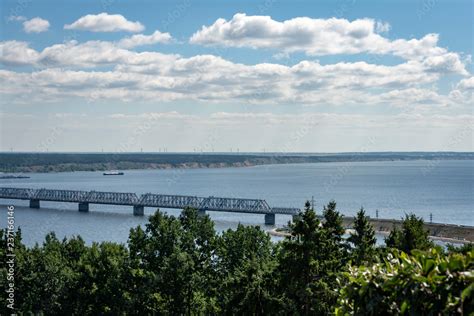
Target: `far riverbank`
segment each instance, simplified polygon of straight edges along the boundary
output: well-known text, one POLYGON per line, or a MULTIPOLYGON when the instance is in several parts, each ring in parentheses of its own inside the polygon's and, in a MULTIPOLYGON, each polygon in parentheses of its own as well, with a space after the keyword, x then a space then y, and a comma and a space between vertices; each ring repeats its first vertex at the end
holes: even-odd
POLYGON ((422 160, 426 162, 425 169, 429 170, 436 167, 443 160, 474 160, 474 153, 470 152, 382 152, 360 153, 353 153, 0 153, 0 172, 7 173, 47 173, 85 171, 131 170, 170 169, 189 169, 212 168, 247 167, 262 165, 291 164, 336 162, 347 163, 357 162, 404 161, 422 160))

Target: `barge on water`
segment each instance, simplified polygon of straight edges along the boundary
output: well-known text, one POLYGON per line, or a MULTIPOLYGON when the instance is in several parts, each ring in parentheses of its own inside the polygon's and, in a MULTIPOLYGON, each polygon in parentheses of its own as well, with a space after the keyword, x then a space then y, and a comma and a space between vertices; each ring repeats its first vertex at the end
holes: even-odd
POLYGON ((124 173, 123 172, 115 171, 106 171, 108 172, 104 172, 103 175, 105 176, 120 175, 124 175, 124 173))

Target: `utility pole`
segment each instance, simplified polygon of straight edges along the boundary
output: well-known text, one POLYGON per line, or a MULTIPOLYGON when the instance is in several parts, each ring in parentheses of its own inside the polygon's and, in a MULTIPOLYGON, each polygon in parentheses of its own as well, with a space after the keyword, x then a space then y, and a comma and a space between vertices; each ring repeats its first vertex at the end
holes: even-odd
POLYGON ((313 212, 314 210, 314 196, 313 194, 311 201, 311 205, 313 212))

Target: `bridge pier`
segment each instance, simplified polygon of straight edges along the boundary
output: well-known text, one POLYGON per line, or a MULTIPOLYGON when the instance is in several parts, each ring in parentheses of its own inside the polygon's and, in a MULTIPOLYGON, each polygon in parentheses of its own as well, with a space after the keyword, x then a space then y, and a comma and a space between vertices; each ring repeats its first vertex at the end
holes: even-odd
POLYGON ((39 209, 40 207, 40 200, 38 199, 30 199, 29 207, 32 208, 39 209))
POLYGON ((144 206, 140 205, 134 205, 133 208, 133 215, 136 216, 144 216, 144 206))
POLYGON ((198 212, 198 217, 202 217, 206 215, 206 210, 204 209, 200 209, 196 212, 198 212))
POLYGON ((85 202, 81 202, 78 204, 78 208, 79 212, 89 212, 89 203, 85 202))
POLYGON ((265 225, 275 225, 275 214, 271 213, 267 213, 269 214, 265 214, 265 225))

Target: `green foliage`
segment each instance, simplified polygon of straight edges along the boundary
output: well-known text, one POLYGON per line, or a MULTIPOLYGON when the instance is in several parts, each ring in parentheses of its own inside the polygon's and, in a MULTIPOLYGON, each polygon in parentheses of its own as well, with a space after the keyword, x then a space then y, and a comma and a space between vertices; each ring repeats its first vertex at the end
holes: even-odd
POLYGON ((449 253, 457 253, 466 254, 469 252, 470 252, 474 251, 474 243, 465 243, 464 245, 458 246, 450 244, 447 245, 447 249, 449 253))
MULTIPOLYGON (((184 209, 179 218, 156 212, 144 227, 131 228, 127 245, 105 242, 87 245, 79 236, 59 241, 53 233, 47 235, 43 244, 28 248, 21 243, 21 230, 10 236, 0 229, 0 238, 4 244, 0 249, 0 260, 7 261, 6 243, 8 238, 15 240, 15 301, 17 314, 62 315, 122 315, 126 314, 161 315, 215 315, 219 314, 258 315, 271 314, 324 315, 333 313, 338 304, 337 314, 452 314, 462 312, 473 313, 473 256, 472 245, 459 248, 449 247, 447 252, 432 249, 427 252, 413 250, 431 247, 421 219, 408 215, 401 230, 388 237, 392 246, 411 251, 411 256, 392 248, 375 249, 374 232, 363 210, 359 210, 349 242, 354 246, 349 249, 343 237, 342 217, 336 209, 336 203, 332 201, 324 208, 324 219, 321 223, 308 201, 304 210, 289 226, 290 236, 275 244, 266 232, 257 227, 240 225, 234 230, 216 233, 213 223, 208 216, 199 216, 194 209, 184 209), (386 260, 376 264, 379 255, 386 260), (359 267, 350 267, 351 262, 359 267)), ((6 289, 7 266, 1 265, 0 288, 6 289)), ((6 305, 1 305, 0 314, 11 314, 6 305)), ((2 302, 7 300, 7 292, 0 291, 2 302)))
POLYGON ((328 203, 328 205, 324 207, 323 214, 324 220, 323 227, 327 232, 333 238, 337 241, 342 241, 342 235, 344 234, 345 230, 342 223, 343 223, 342 215, 336 210, 336 202, 333 200, 328 203))
POLYGON ((415 249, 421 250, 425 250, 433 247, 433 243, 428 239, 429 233, 424 227, 424 222, 422 218, 417 217, 414 214, 406 215, 406 216, 402 223, 402 229, 400 230, 395 227, 390 233, 390 234, 386 239, 386 245, 389 247, 398 249, 408 253, 415 249))
MULTIPOLYGON (((0 315, 7 315, 12 314, 12 310, 7 308, 7 302, 8 294, 6 291, 10 282, 14 281, 15 292, 19 289, 26 289, 23 266, 28 259, 27 248, 21 243, 22 237, 21 229, 19 228, 16 233, 8 234, 6 230, 0 229, 0 238, 1 242, 0 253, 0 259, 2 263, 0 266, 0 302, 3 302, 0 306, 0 315), (13 280, 7 279, 8 275, 7 275, 9 267, 7 263, 11 258, 7 250, 8 248, 8 242, 10 242, 13 241, 15 258, 15 279, 13 280)), ((19 292, 24 295, 15 294, 15 307, 25 304, 24 293, 19 292)))
MULTIPOLYGON (((106 313, 117 313, 124 310, 123 301, 120 295, 123 291, 121 276, 126 270, 125 262, 128 257, 128 252, 124 246, 113 243, 94 244, 90 247, 86 246, 83 240, 79 237, 59 241, 53 233, 47 235, 44 243, 29 249, 22 245, 20 237, 15 243, 15 304, 20 311, 31 313, 44 313, 50 315, 106 313)), ((2 288, 6 287, 2 283, 2 288)))
POLYGON ((81 314, 117 314, 126 309, 126 292, 123 285, 125 280, 128 269, 128 250, 122 245, 108 242, 104 242, 99 244, 95 243, 85 251, 78 268, 78 286, 76 294, 81 298, 80 303, 72 309, 71 312, 76 312, 80 311, 81 314))
POLYGON ((355 265, 360 265, 364 263, 371 263, 376 257, 376 248, 375 250, 376 241, 374 228, 368 219, 363 208, 357 213, 354 223, 354 233, 351 233, 348 241, 353 245, 352 254, 353 261, 355 265))
POLYGON ((43 311, 48 311, 50 314, 59 315, 63 307, 69 305, 68 300, 72 295, 69 286, 75 283, 80 272, 72 270, 72 266, 68 264, 68 260, 74 261, 65 250, 66 241, 60 242, 53 233, 47 235, 42 247, 36 246, 34 248, 27 250, 26 260, 18 268, 19 272, 23 274, 24 292, 18 289, 24 299, 26 310, 37 313, 43 311))
POLYGON ((379 315, 383 314, 418 315, 439 315, 462 314, 469 315, 474 312, 474 252, 471 251, 465 255, 459 254, 444 255, 435 249, 428 251, 413 250, 411 255, 394 250, 393 255, 388 257, 384 262, 367 267, 352 267, 347 274, 348 282, 341 290, 335 315, 379 315))
POLYGON ((274 247, 268 234, 260 229, 260 227, 244 226, 239 224, 236 230, 226 230, 219 239, 219 246, 217 249, 219 280, 220 280, 219 293, 219 301, 221 305, 222 312, 226 314, 252 314, 256 315, 267 314, 271 312, 280 304, 277 298, 273 295, 272 290, 274 287, 272 274, 276 266, 276 262, 274 252, 274 247))
POLYGON ((325 211, 327 228, 318 220, 308 201, 305 206, 305 210, 290 226, 291 236, 282 242, 279 260, 279 274, 281 290, 287 305, 288 312, 303 314, 329 314, 336 299, 335 292, 331 290, 331 285, 334 284, 336 273, 342 268, 342 254, 339 243, 342 234, 339 229, 339 215, 335 210, 335 204, 329 204, 325 211))
POLYGON ((200 217, 195 210, 185 209, 178 219, 158 212, 151 216, 144 232, 140 227, 131 230, 129 241, 131 264, 131 271, 129 288, 133 289, 131 294, 133 310, 148 313, 156 312, 161 313, 184 314, 190 311, 211 312, 216 312, 215 295, 214 257, 216 242, 216 236, 213 224, 208 216, 200 217))

